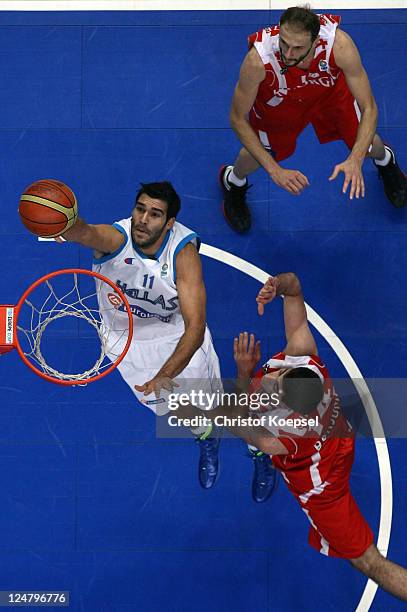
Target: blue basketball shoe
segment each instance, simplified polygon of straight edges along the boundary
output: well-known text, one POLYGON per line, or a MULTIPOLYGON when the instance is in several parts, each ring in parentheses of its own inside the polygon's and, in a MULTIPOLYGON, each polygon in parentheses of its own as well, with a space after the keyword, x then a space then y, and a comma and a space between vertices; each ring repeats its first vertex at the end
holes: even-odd
POLYGON ((200 484, 202 488, 207 489, 213 487, 217 479, 219 471, 219 459, 218 454, 220 439, 215 437, 201 437, 195 439, 199 445, 200 452, 199 463, 199 471, 198 475, 200 484))
POLYGON ((277 472, 273 465, 270 456, 258 450, 247 449, 249 450, 249 455, 252 459, 254 464, 254 471, 252 483, 252 496, 254 501, 258 503, 263 503, 269 499, 276 487, 277 481, 277 472))

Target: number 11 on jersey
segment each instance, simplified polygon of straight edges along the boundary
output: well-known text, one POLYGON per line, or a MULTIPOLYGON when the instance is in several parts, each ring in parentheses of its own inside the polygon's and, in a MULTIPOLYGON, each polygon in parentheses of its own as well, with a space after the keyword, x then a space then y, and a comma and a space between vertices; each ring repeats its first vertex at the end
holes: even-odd
POLYGON ((143 275, 143 287, 147 288, 147 283, 149 289, 152 289, 154 281, 154 276, 149 276, 148 274, 144 274, 146 275, 143 275))

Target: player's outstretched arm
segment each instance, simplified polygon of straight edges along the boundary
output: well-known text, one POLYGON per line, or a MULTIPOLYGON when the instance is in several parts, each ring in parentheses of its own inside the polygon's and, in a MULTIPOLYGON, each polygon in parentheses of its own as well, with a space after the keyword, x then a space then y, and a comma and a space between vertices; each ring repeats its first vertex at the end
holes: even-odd
POLYGON ((287 344, 284 350, 286 354, 295 356, 300 355, 317 355, 317 349, 315 340, 310 330, 308 323, 306 310, 300 282, 297 276, 293 273, 286 273, 277 275, 278 284, 277 287, 277 295, 284 295, 284 314, 285 332, 287 344))
POLYGON ((271 302, 278 295, 284 296, 284 312, 285 332, 287 343, 284 352, 289 355, 295 356, 304 355, 317 354, 317 349, 315 341, 308 324, 306 309, 299 279, 295 274, 291 273, 281 273, 274 277, 270 277, 260 291, 256 299, 258 306, 258 311, 261 316, 264 311, 264 305, 271 302))
MULTIPOLYGON (((78 218, 75 224, 63 234, 63 239, 81 244, 83 246, 93 248, 97 257, 107 253, 112 253, 121 247, 125 239, 124 235, 112 226, 103 224, 93 225, 88 224, 83 219, 78 218)), ((56 238, 56 241, 60 242, 64 241, 56 238)))
POLYGON ((341 171, 345 176, 342 192, 345 194, 350 184, 350 199, 365 195, 365 188, 362 170, 363 161, 373 141, 376 129, 378 112, 375 100, 372 93, 368 77, 364 68, 357 48, 350 36, 341 30, 337 30, 333 50, 336 63, 343 71, 349 88, 359 107, 361 114, 356 140, 348 158, 336 166, 329 180, 334 180, 341 171))
POLYGON ((285 189, 294 195, 298 195, 309 183, 307 177, 297 170, 287 170, 281 167, 263 147, 257 135, 248 122, 247 116, 255 101, 260 83, 265 79, 265 68, 254 46, 248 53, 241 67, 239 79, 233 96, 230 117, 231 125, 242 144, 256 160, 262 166, 277 185, 285 189))
POLYGON ((185 326, 185 331, 178 343, 173 354, 163 366, 157 376, 161 374, 173 378, 179 374, 188 364, 194 354, 202 344, 204 339, 206 319, 206 293, 202 275, 201 261, 197 249, 193 244, 189 243, 178 253, 176 261, 176 279, 179 303, 185 326))
POLYGON ((181 337, 172 355, 162 366, 154 378, 148 381, 143 385, 135 385, 135 389, 147 395, 154 393, 158 399, 162 388, 172 392, 174 388, 179 386, 173 379, 186 367, 193 356, 204 340, 206 315, 206 293, 203 281, 201 263, 197 248, 189 242, 178 254, 176 260, 176 279, 179 303, 185 326, 185 332, 181 337))
MULTIPOLYGON (((246 332, 241 332, 238 337, 235 337, 233 347, 234 358, 237 370, 237 393, 248 393, 249 389, 250 380, 261 357, 260 341, 255 338, 254 334, 249 334, 246 332)), ((241 425, 240 423, 228 427, 233 434, 240 437, 250 444, 267 454, 287 454, 288 452, 285 446, 266 429, 261 426, 244 425, 244 420, 241 425)), ((248 409, 243 401, 243 406, 236 405, 233 410, 233 416, 237 415, 243 418, 247 417, 248 409)), ((222 410, 221 406, 217 410, 222 410)))
MULTIPOLYGON (((286 447, 265 428, 257 425, 251 425, 249 420, 245 421, 250 415, 247 401, 243 402, 237 401, 233 404, 233 394, 228 394, 228 401, 226 406, 221 405, 209 411, 205 411, 205 418, 216 423, 219 417, 225 417, 224 422, 233 435, 241 438, 265 453, 270 454, 288 454, 286 447)), ((234 340, 233 348, 238 377, 235 398, 248 393, 248 378, 253 373, 254 369, 260 358, 260 344, 253 335, 242 331, 234 340)), ((190 404, 186 406, 180 405, 173 414, 181 420, 192 418, 202 414, 201 410, 190 404)))

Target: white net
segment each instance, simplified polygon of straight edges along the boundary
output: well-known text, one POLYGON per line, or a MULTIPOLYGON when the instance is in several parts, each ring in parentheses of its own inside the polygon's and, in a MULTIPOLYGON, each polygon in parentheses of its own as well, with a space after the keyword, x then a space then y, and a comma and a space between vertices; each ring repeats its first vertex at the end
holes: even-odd
POLYGON ((30 293, 22 305, 18 318, 17 328, 20 347, 33 368, 56 380, 86 382, 98 376, 108 369, 118 359, 125 347, 129 334, 129 320, 121 298, 107 283, 89 275, 68 272, 51 278, 43 282, 30 293), (100 292, 107 289, 112 297, 111 307, 101 307, 100 292))

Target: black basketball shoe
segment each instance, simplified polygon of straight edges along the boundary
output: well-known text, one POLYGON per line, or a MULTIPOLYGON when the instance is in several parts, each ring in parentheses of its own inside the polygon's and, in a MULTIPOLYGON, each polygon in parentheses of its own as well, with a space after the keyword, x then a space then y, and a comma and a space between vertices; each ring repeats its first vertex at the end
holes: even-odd
POLYGON ((395 158, 395 154, 389 146, 385 145, 385 149, 390 152, 391 156, 389 163, 385 166, 375 164, 379 174, 383 181, 384 191, 388 199, 396 208, 401 208, 407 205, 407 179, 405 175, 398 165, 395 158))
POLYGON ((228 182, 227 178, 234 166, 222 166, 219 173, 219 181, 223 192, 224 198, 222 204, 223 213, 227 221, 232 228, 239 233, 243 233, 249 230, 251 226, 251 214, 246 201, 246 193, 249 187, 247 183, 240 187, 228 182))

